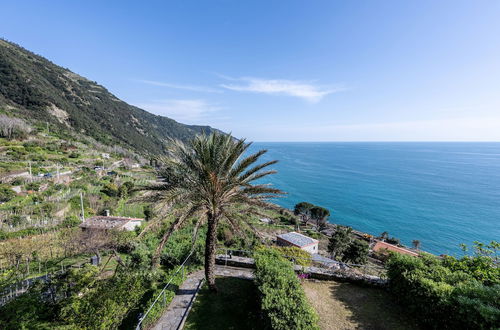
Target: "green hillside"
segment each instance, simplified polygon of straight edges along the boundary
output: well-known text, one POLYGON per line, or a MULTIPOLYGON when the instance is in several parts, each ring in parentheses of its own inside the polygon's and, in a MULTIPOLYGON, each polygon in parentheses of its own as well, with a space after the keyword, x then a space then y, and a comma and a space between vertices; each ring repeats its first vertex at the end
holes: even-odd
POLYGON ((47 121, 61 129, 65 129, 90 136, 105 144, 118 144, 135 149, 140 154, 161 152, 167 138, 188 139, 201 132, 209 132, 214 130, 208 126, 184 125, 164 116, 158 116, 124 102, 112 94, 104 87, 66 69, 56 65, 46 59, 5 40, 0 40, 0 109, 4 109, 12 115, 26 118, 32 121, 47 121))

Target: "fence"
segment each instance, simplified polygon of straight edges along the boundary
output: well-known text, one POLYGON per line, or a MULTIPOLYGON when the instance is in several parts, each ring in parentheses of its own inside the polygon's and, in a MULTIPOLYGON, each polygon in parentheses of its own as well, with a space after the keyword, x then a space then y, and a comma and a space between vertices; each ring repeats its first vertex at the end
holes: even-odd
POLYGON ((136 330, 138 330, 142 329, 142 325, 155 305, 161 301, 163 303, 163 307, 166 307, 167 303, 166 302, 166 292, 168 288, 176 276, 177 275, 181 272, 182 272, 182 278, 184 278, 185 272, 186 264, 191 257, 194 251, 191 251, 191 252, 186 258, 177 270, 170 278, 167 283, 163 288, 147 311, 139 319, 139 321, 136 327, 136 330))
POLYGON ((41 276, 24 280, 11 285, 4 289, 0 294, 0 307, 7 303, 11 300, 23 294, 37 281, 43 281, 45 282, 49 280, 51 275, 47 274, 42 276, 41 276))

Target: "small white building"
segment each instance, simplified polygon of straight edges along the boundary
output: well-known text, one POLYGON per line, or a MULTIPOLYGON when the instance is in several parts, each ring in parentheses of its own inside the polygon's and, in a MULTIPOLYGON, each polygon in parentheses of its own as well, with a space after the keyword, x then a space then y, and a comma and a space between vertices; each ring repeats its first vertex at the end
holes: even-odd
POLYGON ((280 246, 294 246, 299 248, 312 254, 318 254, 318 245, 319 241, 310 237, 304 235, 296 232, 290 232, 283 234, 277 236, 277 244, 280 246))
POLYGON ((102 230, 111 229, 132 231, 143 223, 144 219, 138 218, 134 218, 111 216, 95 216, 87 219, 79 226, 84 230, 91 229, 98 229, 102 230))

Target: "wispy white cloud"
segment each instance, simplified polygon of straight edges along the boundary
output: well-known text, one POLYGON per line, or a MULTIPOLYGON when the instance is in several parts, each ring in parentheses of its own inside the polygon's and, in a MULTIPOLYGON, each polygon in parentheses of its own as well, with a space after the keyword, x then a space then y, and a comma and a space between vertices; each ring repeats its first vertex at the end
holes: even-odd
POLYGON ((224 76, 220 76, 227 80, 234 81, 239 81, 239 83, 231 83, 221 84, 220 87, 235 91, 253 92, 257 93, 286 95, 300 98, 312 103, 317 103, 325 96, 345 90, 345 87, 320 86, 309 82, 291 80, 277 79, 267 79, 247 77, 239 78, 236 79, 224 76))
POLYGON ((148 80, 136 80, 139 82, 150 85, 170 88, 184 90, 199 92, 210 93, 222 93, 223 91, 219 89, 204 86, 194 85, 180 84, 164 82, 148 80))
POLYGON ((194 99, 171 99, 167 100, 161 100, 147 103, 135 104, 139 107, 156 114, 166 116, 179 121, 187 123, 196 123, 207 118, 208 115, 213 113, 222 109, 221 107, 210 104, 204 100, 194 99))

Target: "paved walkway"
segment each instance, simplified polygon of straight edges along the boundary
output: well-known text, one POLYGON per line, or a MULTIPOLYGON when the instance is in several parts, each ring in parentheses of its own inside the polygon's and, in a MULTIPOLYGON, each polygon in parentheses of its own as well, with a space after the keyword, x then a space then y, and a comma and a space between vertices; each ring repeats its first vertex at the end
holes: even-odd
MULTIPOLYGON (((164 313, 160 318, 152 329, 157 330, 179 330, 187 314, 190 304, 194 297, 202 279, 204 278, 204 271, 201 270, 189 275, 179 288, 175 296, 164 313)), ((251 269, 245 269, 226 266, 216 265, 216 275, 219 276, 244 278, 245 279, 254 279, 253 272, 251 269)))

